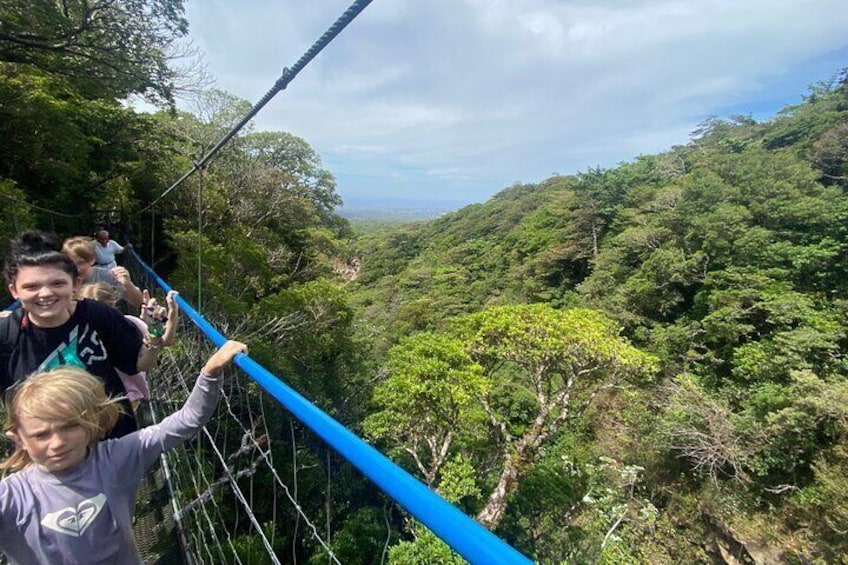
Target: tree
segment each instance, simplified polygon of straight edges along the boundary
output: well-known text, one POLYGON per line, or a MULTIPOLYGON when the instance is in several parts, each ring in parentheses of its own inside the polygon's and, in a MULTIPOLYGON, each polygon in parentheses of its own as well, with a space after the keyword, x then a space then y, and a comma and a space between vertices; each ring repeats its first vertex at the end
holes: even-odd
POLYGON ((130 187, 138 188, 149 183, 150 175, 172 161, 172 154, 156 150, 161 136, 158 122, 110 100, 90 100, 78 94, 65 79, 34 70, 13 69, 0 64, 0 176, 10 179, 27 195, 29 202, 44 209, 61 212, 44 223, 52 229, 66 233, 88 233, 92 228, 84 216, 95 217, 95 210, 107 207, 123 208, 133 197, 130 187))
POLYGON ((740 430, 739 417, 732 410, 717 399, 712 398, 691 376, 684 376, 665 385, 668 402, 666 407, 663 434, 669 448, 688 460, 695 471, 704 472, 715 483, 721 477, 731 477, 740 482, 747 482, 753 451, 748 440, 740 430))
POLYGON ((5 179, 0 179, 0 200, 5 212, 5 220, 0 223, 0 253, 4 258, 8 251, 7 246, 10 239, 20 232, 34 227, 34 220, 27 204, 25 194, 14 186, 14 183, 5 179))
POLYGON ((813 163, 821 172, 822 176, 830 182, 841 181, 844 185, 848 178, 848 122, 843 122, 827 131, 815 142, 809 152, 809 156, 813 163))
MULTIPOLYGON (((333 213, 333 207, 341 203, 332 175, 322 167, 319 156, 304 140, 284 132, 260 132, 236 136, 196 175, 158 207, 169 207, 168 231, 174 241, 174 234, 184 234, 174 250, 184 257, 197 252, 198 244, 190 242, 197 229, 196 211, 202 206, 203 234, 217 254, 224 250, 220 258, 212 257, 207 264, 220 264, 223 268, 218 273, 222 287, 233 289, 219 295, 239 298, 245 307, 253 300, 279 292, 295 282, 306 282, 318 276, 331 276, 344 253, 344 236, 348 235, 349 225, 333 213), (242 279, 233 279, 232 272, 241 272, 242 279), (240 269, 230 270, 231 264, 238 264, 240 269)), ((174 151, 189 160, 218 140, 231 128, 235 119, 249 108, 249 104, 224 92, 212 91, 203 100, 208 103, 203 119, 183 113, 168 122, 168 113, 160 112, 157 116, 176 139, 174 151)))
POLYGON ((132 94, 139 94, 172 103, 176 74, 168 65, 168 56, 177 41, 188 33, 188 23, 184 16, 183 0, 68 0, 61 2, 50 0, 30 0, 26 2, 4 2, 0 7, 0 61, 28 65, 50 73, 67 76, 84 95, 94 98, 124 98, 132 94))
POLYGON ((521 421, 513 421, 510 414, 499 409, 500 400, 490 393, 481 398, 489 420, 501 442, 502 469, 498 482, 478 516, 478 521, 491 528, 497 526, 506 511, 508 497, 514 492, 523 476, 536 460, 540 447, 569 421, 580 416, 603 388, 614 386, 627 376, 650 373, 655 368, 656 359, 639 351, 618 335, 618 327, 600 312, 587 309, 555 310, 545 304, 495 307, 469 316, 457 322, 472 358, 483 367, 484 375, 493 380, 509 379, 530 393, 534 401, 534 411, 521 421))
POLYGON ((322 165, 321 159, 311 146, 302 139, 286 132, 260 132, 246 135, 239 142, 240 148, 246 158, 244 162, 245 179, 236 174, 230 179, 237 190, 233 195, 233 206, 237 214, 249 225, 271 222, 288 230, 315 223, 326 223, 336 206, 342 205, 341 199, 335 191, 335 179, 322 165))
POLYGON ((429 486, 434 485, 441 469, 449 457, 454 439, 460 434, 468 435, 475 422, 482 419, 476 409, 478 400, 486 391, 487 383, 483 377, 481 367, 473 362, 459 341, 443 335, 427 333, 407 337, 389 351, 387 365, 388 378, 375 387, 373 401, 379 408, 364 421, 364 429, 368 435, 388 441, 391 446, 409 455, 429 486))

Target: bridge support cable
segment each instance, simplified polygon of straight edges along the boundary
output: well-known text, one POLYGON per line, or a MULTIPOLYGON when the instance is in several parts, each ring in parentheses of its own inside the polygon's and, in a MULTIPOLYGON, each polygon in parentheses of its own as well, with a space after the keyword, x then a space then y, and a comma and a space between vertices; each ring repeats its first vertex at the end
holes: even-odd
MULTIPOLYGON (((305 513, 298 500, 297 491, 297 466, 296 455, 293 457, 294 463, 293 472, 295 476, 294 486, 290 489, 281 478, 271 459, 272 450, 261 446, 252 432, 245 427, 242 421, 234 411, 231 402, 225 394, 223 399, 229 414, 233 421, 240 425, 244 437, 259 452, 260 456, 268 466, 270 472, 275 480, 275 484, 280 486, 296 512, 298 521, 301 517, 309 529, 313 538, 321 545, 328 554, 329 558, 335 563, 339 563, 328 543, 321 537, 316 526, 305 513)), ((292 449, 296 454, 297 446, 296 439, 292 430, 292 449)), ((267 436, 267 427, 265 433, 267 436)), ((263 422, 267 421, 263 418, 263 422)))
MULTIPOLYGON (((147 207, 153 206, 193 174, 203 167, 233 137, 278 93, 286 88, 302 69, 354 20, 373 0, 356 0, 351 5, 336 21, 300 58, 291 68, 285 66, 281 75, 267 92, 235 126, 217 142, 215 146, 207 152, 198 160, 193 163, 193 167, 185 173, 147 207)), ((138 213, 144 212, 148 208, 143 208, 138 213)))
POLYGON ((150 260, 152 265, 155 265, 155 218, 155 205, 150 208, 151 212, 150 237, 150 260))
MULTIPOLYGON (((297 392, 246 355, 238 355, 233 362, 298 419, 307 426, 393 499, 470 563, 483 565, 530 564, 532 561, 437 494, 421 482, 311 403, 297 392)), ((201 331, 219 348, 227 338, 201 316, 178 295, 179 306, 201 331)), ((166 292, 172 288, 154 272, 133 252, 134 257, 151 278, 166 292)))
POLYGON ((203 170, 201 167, 199 175, 199 179, 197 193, 197 275, 196 279, 197 285, 197 310, 199 314, 203 311, 202 280, 202 259, 204 243, 203 240, 203 200, 204 178, 203 170))

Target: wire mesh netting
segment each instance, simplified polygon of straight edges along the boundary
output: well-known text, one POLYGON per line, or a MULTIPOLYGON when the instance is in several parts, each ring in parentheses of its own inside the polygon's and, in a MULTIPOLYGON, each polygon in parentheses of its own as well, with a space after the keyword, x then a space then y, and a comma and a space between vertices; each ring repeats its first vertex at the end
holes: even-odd
MULTIPOLYGON (((179 540, 187 563, 295 563, 318 551, 324 553, 326 562, 339 563, 331 548, 334 512, 329 496, 333 489, 333 472, 356 473, 349 464, 343 462, 254 382, 236 369, 230 369, 224 387, 224 394, 215 415, 197 437, 165 455, 161 467, 152 477, 152 484, 159 487, 153 507, 162 520, 157 526, 164 527, 168 521, 174 521, 171 538, 179 540), (158 498, 163 493, 171 493, 170 509, 165 509, 158 498), (303 482, 310 499, 302 499, 303 482)), ((201 366, 215 348, 188 318, 181 315, 176 344, 161 350, 157 366, 148 376, 152 401, 139 409, 140 424, 155 422, 179 408, 187 397, 201 366)), ((127 265, 139 287, 154 290, 156 286, 143 269, 128 260, 127 265)), ((140 548, 144 537, 158 537, 156 528, 137 532, 140 548)), ((140 500, 139 512, 151 505, 140 500)), ((219 326, 226 335, 229 328, 219 326)), ((158 300, 165 301, 160 290, 158 300)))

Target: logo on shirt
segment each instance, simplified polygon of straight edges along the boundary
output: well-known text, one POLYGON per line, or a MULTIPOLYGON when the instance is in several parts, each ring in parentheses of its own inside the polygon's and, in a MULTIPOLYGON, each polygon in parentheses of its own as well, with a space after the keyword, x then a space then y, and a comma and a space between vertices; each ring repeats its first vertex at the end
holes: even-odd
POLYGON ((101 493, 96 496, 82 501, 74 507, 69 507, 47 514, 41 521, 41 525, 54 531, 74 537, 81 537, 104 507, 107 499, 105 494, 101 493))
POLYGON ((73 366, 89 370, 93 363, 106 359, 108 355, 96 331, 86 323, 80 332, 80 327, 73 327, 68 335, 67 342, 60 345, 44 359, 37 370, 44 371, 63 366, 73 366))

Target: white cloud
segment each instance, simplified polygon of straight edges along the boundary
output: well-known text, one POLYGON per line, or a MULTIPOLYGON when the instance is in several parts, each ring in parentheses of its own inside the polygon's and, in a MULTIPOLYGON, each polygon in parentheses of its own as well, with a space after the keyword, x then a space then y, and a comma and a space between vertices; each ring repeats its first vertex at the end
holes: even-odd
MULTIPOLYGON (((257 128, 287 130, 306 139, 333 168, 342 196, 396 189, 399 177, 410 195, 466 192, 468 200, 482 200, 516 180, 535 182, 554 172, 571 173, 596 164, 610 164, 686 142, 686 134, 706 116, 748 106, 751 113, 797 101, 807 85, 844 66, 848 47, 848 10, 842 0, 496 0, 375 0, 256 117, 257 128)), ((192 36, 204 50, 221 88, 254 103, 268 90, 286 65, 291 66, 350 5, 350 1, 241 0, 194 0, 187 4, 192 36)))

